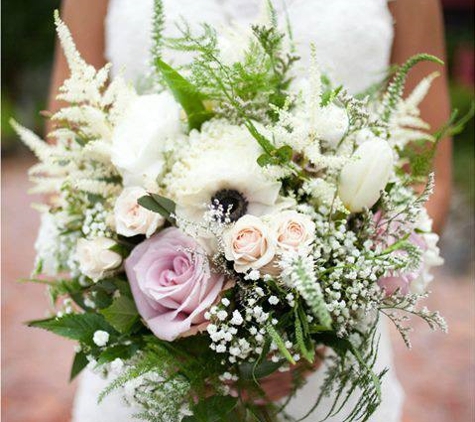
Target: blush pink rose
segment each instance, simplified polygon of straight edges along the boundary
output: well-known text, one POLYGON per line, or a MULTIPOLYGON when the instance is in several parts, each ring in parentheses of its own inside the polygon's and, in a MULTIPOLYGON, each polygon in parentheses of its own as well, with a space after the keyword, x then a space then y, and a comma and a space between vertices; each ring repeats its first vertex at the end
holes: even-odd
MULTIPOLYGON (((399 294, 406 295, 412 290, 412 283, 420 277, 422 276, 424 268, 423 261, 420 266, 412 271, 404 273, 396 271, 378 280, 378 284, 385 292, 386 296, 390 296, 399 290, 399 294)), ((385 243, 386 247, 392 245, 397 240, 391 235, 392 230, 397 228, 402 224, 399 222, 394 222, 390 224, 389 228, 384 228, 380 226, 383 216, 380 210, 374 216, 374 220, 378 226, 377 237, 381 237, 386 236, 385 243)), ((427 248, 426 242, 423 236, 414 231, 410 235, 408 239, 412 244, 416 246, 424 253, 426 252, 427 248)), ((395 254, 404 254, 407 252, 401 251, 396 251, 395 254)))
POLYGON ((397 273, 397 274, 380 278, 378 281, 378 285, 385 291, 386 296, 390 296, 399 290, 399 294, 406 295, 410 292, 409 291, 410 284, 414 278, 411 273, 405 275, 397 273))
POLYGON ((284 250, 293 250, 297 251, 301 248, 308 248, 315 238, 315 224, 310 217, 292 210, 288 210, 272 216, 272 224, 276 233, 277 243, 278 247, 284 250))
POLYGON ((138 311, 153 333, 162 340, 171 341, 181 336, 193 334, 205 327, 207 323, 204 317, 205 312, 217 299, 223 287, 224 281, 224 276, 211 271, 205 252, 195 240, 175 228, 168 228, 144 241, 135 248, 124 264, 138 311))

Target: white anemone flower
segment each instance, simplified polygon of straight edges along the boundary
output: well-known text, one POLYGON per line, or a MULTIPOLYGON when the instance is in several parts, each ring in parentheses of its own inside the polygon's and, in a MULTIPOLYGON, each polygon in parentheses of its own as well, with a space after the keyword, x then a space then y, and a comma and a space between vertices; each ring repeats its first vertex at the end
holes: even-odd
POLYGON ((260 216, 275 211, 281 202, 279 195, 281 183, 267 176, 256 162, 262 151, 255 140, 244 127, 233 126, 221 121, 213 121, 203 126, 201 133, 193 132, 190 139, 191 145, 185 157, 175 165, 169 178, 168 189, 177 203, 177 215, 189 221, 198 222, 202 220, 209 207, 220 205, 225 213, 229 211, 229 216, 232 221, 236 221, 245 214, 260 216))

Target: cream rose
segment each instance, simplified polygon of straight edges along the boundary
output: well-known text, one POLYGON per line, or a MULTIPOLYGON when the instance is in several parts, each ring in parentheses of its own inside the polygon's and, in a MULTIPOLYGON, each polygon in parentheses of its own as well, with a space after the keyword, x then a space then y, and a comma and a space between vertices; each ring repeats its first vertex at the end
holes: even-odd
POLYGON ((238 273, 243 273, 251 269, 260 269, 272 261, 276 253, 276 240, 270 229, 260 218, 249 215, 245 215, 238 220, 231 229, 226 232, 224 236, 225 252, 226 259, 230 261, 234 261, 234 268, 238 273))
POLYGON ((315 224, 310 217, 292 210, 279 213, 272 217, 271 225, 276 234, 277 245, 279 249, 286 250, 298 250, 302 248, 308 248, 315 239, 315 224))
POLYGON ((142 234, 148 237, 155 233, 158 228, 162 226, 164 222, 164 218, 159 215, 140 206, 137 201, 141 197, 147 195, 146 190, 140 187, 130 187, 124 189, 117 199, 114 208, 114 215, 115 225, 117 233, 127 237, 130 237, 142 234))
POLYGON ((100 237, 92 240, 82 239, 78 239, 76 250, 76 258, 79 263, 79 268, 82 273, 93 280, 97 281, 104 277, 109 272, 119 267, 122 261, 122 257, 117 253, 109 249, 117 243, 111 239, 103 237, 100 237))

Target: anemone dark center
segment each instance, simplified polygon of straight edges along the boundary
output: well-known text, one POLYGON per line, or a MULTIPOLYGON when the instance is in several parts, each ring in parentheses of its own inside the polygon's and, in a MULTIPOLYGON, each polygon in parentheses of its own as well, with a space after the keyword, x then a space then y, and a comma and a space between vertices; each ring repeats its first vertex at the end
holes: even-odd
POLYGON ((214 195, 212 199, 212 203, 216 208, 220 207, 224 214, 221 218, 222 221, 224 221, 225 217, 229 216, 230 220, 234 222, 247 213, 248 206, 248 202, 245 197, 242 193, 236 190, 230 189, 224 189, 219 191, 214 195))

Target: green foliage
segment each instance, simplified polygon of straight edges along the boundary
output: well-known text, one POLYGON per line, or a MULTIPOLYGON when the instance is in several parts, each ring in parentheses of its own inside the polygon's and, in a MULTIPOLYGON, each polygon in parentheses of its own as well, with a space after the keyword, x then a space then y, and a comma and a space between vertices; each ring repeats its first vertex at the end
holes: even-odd
POLYGON ((311 340, 309 334, 309 328, 306 315, 300 306, 294 310, 295 324, 295 335, 298 346, 302 355, 308 362, 313 363, 315 358, 315 344, 311 340))
POLYGON ((382 119, 384 122, 388 122, 391 116, 403 94, 406 79, 409 72, 415 65, 423 61, 428 61, 443 65, 442 61, 436 57, 428 54, 418 54, 410 58, 401 66, 397 70, 393 79, 388 87, 383 101, 384 109, 382 113, 382 119))
POLYGON ((174 69, 159 58, 155 58, 155 66, 158 72, 160 72, 165 82, 176 99, 187 114, 188 125, 190 130, 195 129, 199 130, 202 124, 213 116, 213 112, 207 111, 203 102, 204 97, 197 89, 197 88, 183 77, 174 69))
POLYGON ((190 409, 193 411, 193 416, 184 417, 183 422, 217 422, 222 421, 231 413, 238 403, 238 399, 230 396, 212 396, 200 401, 190 409))
POLYGON ((453 136, 462 132, 466 126, 473 118, 475 111, 475 103, 472 103, 470 107, 462 117, 458 118, 459 112, 455 109, 449 119, 434 135, 434 140, 433 142, 422 139, 409 144, 400 152, 400 156, 408 160, 410 168, 410 177, 416 182, 425 182, 429 174, 433 171, 435 155, 438 143, 447 136, 453 136))
POLYGON ((162 0, 154 0, 153 8, 152 31, 152 38, 151 57, 155 59, 160 57, 162 48, 163 37, 163 33, 165 26, 165 20, 164 9, 162 0))
POLYGON ((128 333, 138 319, 139 315, 134 302, 133 299, 123 295, 122 295, 115 298, 112 303, 108 308, 102 310, 101 312, 104 316, 107 322, 111 324, 115 329, 121 333, 128 333))
POLYGON ((118 334, 114 328, 108 323, 102 315, 91 313, 85 313, 81 314, 67 314, 61 317, 55 317, 41 320, 29 321, 27 326, 41 328, 63 337, 69 338, 94 347, 93 339, 94 333, 99 330, 108 332, 112 337, 118 334))
POLYGON ((324 397, 331 397, 333 403, 327 414, 323 416, 323 421, 340 413, 352 394, 357 394, 360 398, 346 416, 340 415, 342 422, 367 421, 375 411, 381 402, 381 380, 387 371, 387 369, 375 374, 374 367, 378 353, 377 345, 380 339, 376 336, 376 321, 368 331, 360 334, 358 340, 350 340, 338 337, 334 332, 328 332, 322 333, 316 337, 318 342, 331 348, 335 353, 335 357, 327 357, 328 369, 326 376, 317 399, 312 408, 298 421, 302 421, 316 410, 324 397))
POLYGON ((75 377, 86 367, 89 362, 87 358, 87 356, 84 352, 80 351, 75 354, 74 360, 71 368, 70 377, 70 381, 74 380, 75 377))
POLYGON ((272 325, 273 324, 269 324, 265 327, 267 332, 282 354, 291 364, 295 365, 295 361, 287 349, 284 341, 280 335, 277 331, 272 325))
POLYGON ((285 361, 274 362, 266 360, 260 362, 259 361, 242 363, 239 367, 240 379, 245 380, 257 380, 265 377, 272 374, 282 366, 285 361))
POLYGON ((188 25, 184 24, 180 29, 182 33, 181 37, 167 40, 167 45, 174 50, 192 52, 197 55, 190 67, 192 81, 194 86, 199 86, 202 93, 215 104, 215 111, 218 116, 224 116, 234 121, 242 122, 248 119, 265 122, 276 118, 271 104, 278 107, 283 106, 287 97, 286 91, 291 81, 289 70, 298 58, 285 52, 282 44, 283 36, 274 26, 269 27, 257 26, 253 27, 254 40, 250 40, 249 46, 240 62, 225 64, 221 59, 215 30, 207 24, 202 26, 202 35, 197 35, 192 33, 188 25))
POLYGON ((320 106, 325 107, 334 102, 343 88, 342 84, 334 89, 330 89, 323 92, 321 98, 321 102, 320 106))
POLYGON ((127 360, 133 357, 135 353, 139 350, 140 346, 140 342, 129 344, 122 344, 114 345, 105 349, 105 350, 101 352, 98 358, 98 365, 102 365, 106 363, 111 362, 118 358, 122 359, 127 360))
POLYGON ((262 155, 258 157, 257 162, 262 167, 269 165, 284 165, 289 164, 292 158, 293 152, 291 147, 287 145, 277 148, 273 144, 273 143, 260 133, 252 122, 246 118, 245 125, 253 137, 257 141, 264 151, 262 155))
POLYGON ((176 224, 173 216, 175 212, 176 205, 173 201, 169 199, 156 194, 151 193, 147 196, 144 196, 138 199, 138 204, 147 209, 160 214, 172 224, 176 224))

